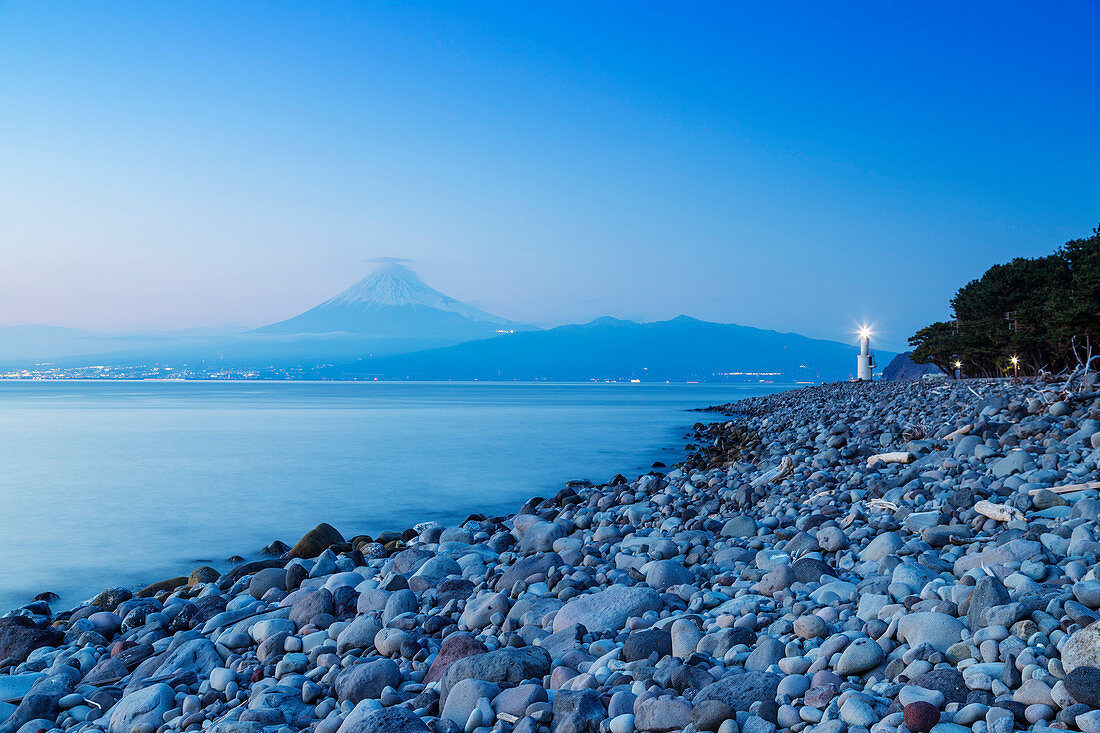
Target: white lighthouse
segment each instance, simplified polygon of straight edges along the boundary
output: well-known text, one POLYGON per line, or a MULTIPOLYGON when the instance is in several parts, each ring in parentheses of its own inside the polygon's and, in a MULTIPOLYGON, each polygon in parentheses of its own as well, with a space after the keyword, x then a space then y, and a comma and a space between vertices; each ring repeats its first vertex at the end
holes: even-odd
POLYGON ((857 358, 857 381, 872 381, 873 369, 874 366, 873 357, 870 351, 870 345, 871 329, 864 327, 859 330, 860 344, 860 352, 857 358))

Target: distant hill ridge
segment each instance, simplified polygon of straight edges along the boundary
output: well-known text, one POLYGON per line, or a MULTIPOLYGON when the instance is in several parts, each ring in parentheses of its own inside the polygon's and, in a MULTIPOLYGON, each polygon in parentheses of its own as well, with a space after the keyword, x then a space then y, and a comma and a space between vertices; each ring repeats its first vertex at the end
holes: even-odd
MULTIPOLYGON (((618 379, 639 379, 648 381, 729 379, 777 381, 833 381, 847 379, 854 373, 856 346, 740 325, 708 322, 682 315, 666 321, 640 323, 604 317, 585 324, 563 326, 543 331, 520 333, 429 350, 350 362, 321 369, 317 375, 326 378, 559 380, 618 379)), ((880 351, 881 359, 894 356, 880 351)))

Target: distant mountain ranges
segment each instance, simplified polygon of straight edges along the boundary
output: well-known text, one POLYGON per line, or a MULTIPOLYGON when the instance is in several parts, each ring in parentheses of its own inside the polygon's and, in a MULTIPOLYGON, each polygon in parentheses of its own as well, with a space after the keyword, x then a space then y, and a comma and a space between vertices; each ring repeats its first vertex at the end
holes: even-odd
MULTIPOLYGON (((242 368, 271 374, 289 370, 297 377, 324 379, 530 380, 755 381, 834 381, 848 379, 854 372, 856 349, 854 345, 732 324, 711 323, 683 316, 666 321, 643 323, 608 318, 544 330, 504 319, 449 297, 425 284, 410 268, 390 262, 345 291, 297 316, 254 330, 206 330, 146 335, 105 335, 48 326, 0 327, 0 366, 24 369, 47 362, 59 369, 104 365, 119 367, 153 364, 202 374, 242 368)), ((894 355, 878 352, 884 362, 894 355)))
POLYGON ((671 381, 724 379, 782 381, 814 381, 844 379, 854 370, 856 348, 845 344, 731 324, 712 323, 682 316, 669 320, 644 324, 604 317, 585 324, 462 343, 458 345, 336 365, 319 370, 319 375, 328 378, 384 378, 435 379, 444 374, 451 379, 551 380, 558 381, 620 379, 671 381))

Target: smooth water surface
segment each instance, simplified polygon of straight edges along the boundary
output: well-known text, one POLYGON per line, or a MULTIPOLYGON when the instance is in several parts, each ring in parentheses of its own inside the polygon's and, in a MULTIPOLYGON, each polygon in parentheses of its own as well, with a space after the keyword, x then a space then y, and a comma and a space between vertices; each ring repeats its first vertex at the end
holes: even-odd
POLYGON ((784 385, 701 385, 476 383, 0 381, 0 610, 14 607, 47 589, 63 595, 56 608, 68 608, 109 585, 139 586, 209 564, 223 570, 230 555, 251 556, 275 538, 291 543, 320 521, 331 522, 347 537, 407 527, 426 519, 456 524, 472 512, 511 513, 531 496, 555 493, 568 479, 606 480, 618 472, 630 477, 645 472, 656 459, 671 464, 683 458, 683 437, 693 423, 709 418, 688 410, 784 389, 784 385))

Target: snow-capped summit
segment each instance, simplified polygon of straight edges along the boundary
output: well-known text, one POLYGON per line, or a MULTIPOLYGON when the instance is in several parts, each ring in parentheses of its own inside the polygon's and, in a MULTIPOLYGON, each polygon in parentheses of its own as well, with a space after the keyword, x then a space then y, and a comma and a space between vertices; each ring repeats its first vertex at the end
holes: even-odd
POLYGON ((421 306, 447 312, 455 313, 472 320, 498 324, 508 324, 507 320, 485 312, 456 300, 425 284, 413 270, 399 263, 386 263, 368 276, 319 306, 342 304, 397 306, 421 306))
POLYGON ((390 262, 334 297, 295 317, 258 329, 259 333, 280 334, 348 334, 389 339, 422 339, 454 342, 491 336, 513 329, 516 324, 449 297, 424 283, 413 270, 401 264, 390 262))

